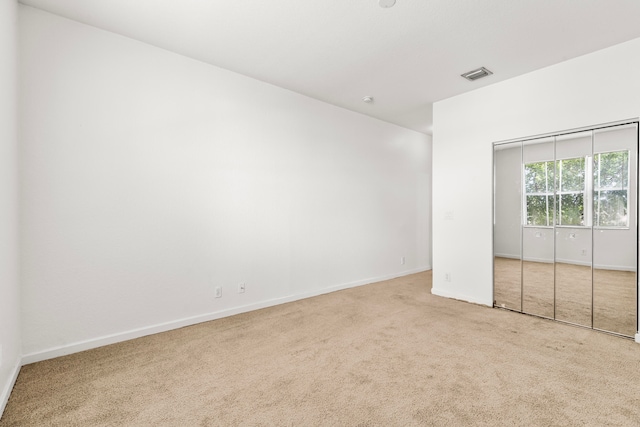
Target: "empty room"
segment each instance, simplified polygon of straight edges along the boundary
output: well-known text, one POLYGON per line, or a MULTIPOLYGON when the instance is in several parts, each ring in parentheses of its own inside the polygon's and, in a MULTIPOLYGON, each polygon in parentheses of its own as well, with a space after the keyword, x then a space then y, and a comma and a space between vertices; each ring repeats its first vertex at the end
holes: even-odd
POLYGON ((293 426, 640 425, 640 337, 638 322, 638 126, 640 116, 640 2, 625 0, 479 0, 222 1, 216 0, 0 0, 0 426, 293 426))

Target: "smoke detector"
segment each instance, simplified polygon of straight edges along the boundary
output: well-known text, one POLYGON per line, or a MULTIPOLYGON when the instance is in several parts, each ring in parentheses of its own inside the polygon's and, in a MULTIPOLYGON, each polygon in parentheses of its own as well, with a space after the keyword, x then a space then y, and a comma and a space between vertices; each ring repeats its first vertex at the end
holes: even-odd
POLYGON ((397 0, 379 0, 379 6, 383 8, 389 8, 395 5, 396 1, 397 0))
POLYGON ((369 104, 374 102, 374 98, 371 96, 366 96, 362 98, 363 102, 367 103, 369 104))
POLYGON ((467 79, 467 80, 474 81, 481 78, 491 75, 493 73, 484 67, 480 67, 480 68, 467 72, 461 75, 463 77, 467 79))

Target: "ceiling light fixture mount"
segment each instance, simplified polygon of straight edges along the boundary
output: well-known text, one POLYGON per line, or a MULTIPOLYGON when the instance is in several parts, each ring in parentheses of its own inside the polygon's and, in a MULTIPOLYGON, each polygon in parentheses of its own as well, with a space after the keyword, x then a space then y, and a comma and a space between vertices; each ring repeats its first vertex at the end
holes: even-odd
POLYGON ((363 102, 370 104, 374 102, 374 98, 371 96, 365 96, 362 98, 363 102))
POLYGON ((389 8, 395 5, 396 1, 397 0, 379 0, 379 6, 383 8, 389 8))
POLYGON ((480 68, 467 72, 461 75, 463 77, 468 80, 473 81, 490 75, 494 73, 484 67, 480 67, 480 68))

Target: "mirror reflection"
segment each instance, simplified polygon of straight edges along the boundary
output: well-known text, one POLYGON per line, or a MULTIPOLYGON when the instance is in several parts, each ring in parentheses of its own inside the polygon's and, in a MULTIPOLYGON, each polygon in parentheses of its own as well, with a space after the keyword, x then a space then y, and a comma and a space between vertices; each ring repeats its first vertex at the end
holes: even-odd
POLYGON ((635 126, 625 126, 594 131, 593 187, 593 224, 594 228, 593 265, 593 328, 631 336, 636 333, 637 270, 637 235, 635 222, 636 208, 637 180, 631 178, 637 176, 636 165, 637 160, 636 139, 637 131, 635 126))
POLYGON ((592 327, 592 277, 591 262, 592 234, 590 223, 588 180, 592 154, 592 131, 556 137, 555 149, 556 155, 555 165, 557 172, 555 183, 557 198, 555 217, 555 259, 556 319, 583 326, 592 327))
POLYGON ((554 188, 555 183, 554 146, 554 138, 545 138, 526 142, 523 146, 524 200, 524 224, 522 242, 523 266, 522 270, 523 290, 523 312, 549 318, 554 318, 554 233, 553 228, 556 200, 554 188))
POLYGON ((571 134, 494 145, 494 301, 495 306, 632 337, 637 332, 637 200, 637 122, 571 134))
POLYGON ((521 224, 520 220, 522 207, 521 200, 521 190, 522 186, 520 168, 522 157, 522 144, 518 142, 495 147, 494 152, 494 290, 494 302, 496 306, 521 311, 522 296, 521 277, 521 224))

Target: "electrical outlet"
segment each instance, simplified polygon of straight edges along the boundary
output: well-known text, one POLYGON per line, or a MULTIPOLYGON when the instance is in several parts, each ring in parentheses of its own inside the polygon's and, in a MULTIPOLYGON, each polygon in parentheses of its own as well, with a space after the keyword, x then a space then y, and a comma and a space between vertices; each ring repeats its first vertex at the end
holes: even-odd
POLYGON ((445 273, 445 281, 447 282, 451 282, 451 273, 445 273))
POLYGON ((216 287, 215 290, 215 298, 221 298, 222 296, 222 287, 216 287))
POLYGON ((238 285, 238 293, 243 293, 245 292, 246 284, 243 282, 238 285))
POLYGON ((400 264, 403 265, 405 264, 405 258, 403 255, 400 259, 400 264))
POLYGON ((1 344, 0 346, 0 366, 2 366, 3 361, 2 346, 1 344))
POLYGON ((582 249, 581 254, 581 255, 585 256, 587 255, 587 251, 586 249, 582 249))

